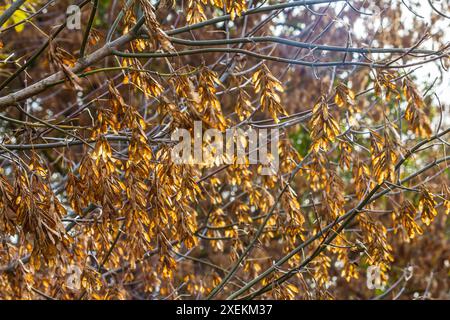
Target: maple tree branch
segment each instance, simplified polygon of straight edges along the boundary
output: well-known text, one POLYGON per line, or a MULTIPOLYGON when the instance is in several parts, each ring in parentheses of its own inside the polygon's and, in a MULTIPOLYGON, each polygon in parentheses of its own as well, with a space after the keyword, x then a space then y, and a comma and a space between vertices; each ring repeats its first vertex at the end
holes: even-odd
MULTIPOLYGON (((12 105, 15 103, 33 96, 52 86, 56 82, 63 80, 66 76, 63 71, 59 71, 47 77, 30 86, 0 98, 0 107, 4 107, 12 105)), ((87 56, 85 58, 79 59, 75 66, 71 70, 72 72, 77 73, 82 71, 91 65, 111 54, 114 47, 122 45, 133 39, 133 35, 131 32, 124 35, 87 56)))
MULTIPOLYGON (((0 144, 5 148, 9 150, 24 150, 45 149, 62 148, 80 145, 84 144, 84 142, 80 140, 69 140, 63 141, 44 143, 30 144, 0 144)), ((112 136, 108 135, 105 136, 106 140, 111 141, 122 141, 129 142, 131 139, 131 137, 125 136, 112 136)), ((160 139, 147 139, 150 144, 154 143, 155 144, 170 142, 170 140, 160 139)), ((87 143, 95 143, 96 141, 95 139, 86 140, 87 143)))
POLYGON ((162 58, 173 57, 188 56, 197 54, 212 53, 218 53, 222 52, 227 53, 238 53, 264 60, 303 66, 314 68, 333 67, 344 67, 357 66, 373 68, 388 69, 398 69, 420 65, 441 59, 450 55, 447 53, 442 54, 424 61, 409 63, 401 65, 387 65, 383 63, 375 63, 356 61, 345 61, 323 62, 312 62, 301 60, 292 59, 261 54, 248 50, 236 48, 204 48, 202 49, 196 49, 180 51, 171 53, 169 52, 132 53, 124 52, 116 50, 112 50, 112 54, 116 56, 123 57, 146 58, 162 58))
POLYGON ((0 29, 0 33, 2 33, 15 27, 25 23, 29 21, 36 16, 41 13, 49 6, 53 3, 53 0, 50 0, 40 8, 33 13, 28 16, 22 20, 15 23, 11 24, 6 27, 2 29, 0 29))
POLYGON ((97 9, 98 5, 98 0, 94 0, 89 19, 87 27, 85 31, 82 43, 80 49, 80 57, 83 58, 85 54, 85 50, 90 34, 91 29, 93 24, 97 9))
POLYGON ((5 22, 18 10, 19 10, 20 6, 22 6, 25 2, 27 0, 17 0, 14 2, 1 14, 0 19, 0 27, 2 27, 5 22))
POLYGON ((234 38, 226 39, 196 40, 192 40, 170 37, 169 38, 172 43, 181 44, 187 46, 209 46, 233 44, 241 44, 262 43, 266 42, 283 44, 288 46, 307 49, 323 51, 354 53, 363 53, 367 54, 374 53, 389 53, 400 54, 411 53, 433 55, 441 54, 442 49, 437 51, 413 48, 364 48, 346 47, 323 45, 286 39, 280 37, 270 36, 257 36, 255 37, 234 38))

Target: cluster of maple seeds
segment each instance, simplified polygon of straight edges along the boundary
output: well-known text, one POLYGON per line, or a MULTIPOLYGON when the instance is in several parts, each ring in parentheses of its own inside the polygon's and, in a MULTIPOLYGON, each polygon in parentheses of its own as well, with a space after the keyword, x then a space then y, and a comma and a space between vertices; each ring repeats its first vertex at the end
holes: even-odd
MULTIPOLYGON (((106 243, 112 239, 102 240, 102 229, 111 228, 119 233, 126 229, 127 249, 118 247, 134 269, 139 259, 152 249, 158 248, 161 275, 170 280, 176 267, 171 240, 175 239, 190 248, 197 246, 197 212, 191 206, 200 199, 201 192, 196 182, 197 174, 192 167, 170 164, 168 147, 162 147, 155 152, 150 146, 146 132, 147 124, 134 106, 127 105, 117 89, 109 85, 109 106, 99 109, 92 137, 97 140, 93 151, 86 154, 78 169, 79 177, 70 173, 67 185, 67 194, 73 211, 83 217, 83 209, 93 204, 101 208, 101 215, 93 218, 103 223, 94 237, 96 241, 106 243), (127 160, 118 160, 105 136, 109 131, 116 133, 131 131, 127 160), (126 221, 120 228, 117 223, 123 215, 126 221)), ((330 222, 343 215, 346 202, 343 192, 343 181, 325 156, 339 139, 339 167, 349 169, 353 161, 357 197, 361 200, 374 183, 396 182, 396 165, 401 149, 390 124, 386 124, 383 136, 371 130, 371 175, 367 165, 358 160, 352 161, 352 144, 340 136, 339 122, 326 97, 321 97, 312 110, 310 160, 306 169, 313 191, 321 193, 323 222, 330 222)), ((16 188, 21 193, 17 196, 4 178, 1 182, 3 201, 1 209, 4 229, 12 232, 18 224, 31 237, 34 252, 38 252, 51 259, 56 253, 56 246, 65 238, 60 219, 66 212, 45 182, 45 170, 35 162, 28 167, 35 173, 30 182, 25 173, 20 173, 16 188), (36 217, 42 217, 44 224, 27 217, 28 212, 37 212, 36 217), (29 188, 41 190, 31 198, 29 188), (17 223, 10 211, 20 212, 17 223), (43 214, 43 210, 50 212, 49 216, 43 214)), ((180 104, 174 103, 165 97, 157 108, 172 116, 171 128, 181 127, 192 128, 193 118, 201 120, 209 126, 223 130, 228 127, 217 94, 217 87, 223 86, 215 72, 203 66, 196 77, 184 75, 174 77, 170 80, 180 104), (187 105, 187 114, 177 105, 187 105)), ((266 213, 275 203, 267 189, 275 189, 280 180, 277 176, 263 178, 260 190, 253 187, 257 176, 249 168, 233 165, 226 172, 232 185, 241 187, 248 195, 248 204, 239 201, 239 223, 246 224, 252 223, 250 206, 254 206, 266 213)), ((261 241, 266 242, 275 237, 277 230, 282 230, 287 244, 284 248, 292 247, 298 238, 304 239, 306 221, 294 190, 287 187, 287 192, 283 193, 280 204, 286 216, 276 215, 269 220, 261 241)), ((392 258, 392 249, 387 240, 386 228, 378 221, 362 216, 357 220, 365 235, 364 241, 369 263, 380 267, 385 282, 392 258)), ((261 112, 267 110, 274 122, 279 123, 279 115, 287 115, 281 103, 282 85, 264 64, 252 76, 255 92, 260 95, 261 112)), ((393 215, 397 230, 401 225, 410 239, 424 231, 415 221, 415 213, 420 211, 423 223, 429 225, 437 213, 435 197, 423 187, 417 209, 408 201, 393 215)), ((148 72, 141 72, 142 66, 137 59, 123 59, 122 66, 131 68, 123 82, 134 86, 150 98, 159 97, 164 89, 148 72)), ((429 136, 423 101, 410 81, 404 80, 404 90, 408 103, 405 116, 417 134, 429 136)), ((343 264, 342 276, 348 281, 359 276, 344 247, 351 241, 339 236, 333 244, 337 247, 330 249, 343 264)), ((354 113, 358 110, 355 106, 355 93, 341 82, 336 88, 334 100, 339 109, 354 113)), ((281 173, 290 173, 300 161, 299 154, 283 139, 280 145, 281 173)), ((394 75, 382 71, 377 77, 375 92, 380 95, 383 90, 388 100, 394 92, 396 99, 400 92, 393 83, 394 75)), ((320 287, 329 282, 330 258, 322 253, 317 257, 314 277, 320 287)), ((240 87, 235 112, 242 121, 254 111, 247 92, 240 87)), ((97 272, 87 268, 83 275, 85 289, 91 293, 99 287, 97 272)), ((216 227, 224 227, 231 222, 220 208, 211 213, 211 222, 216 227)), ((235 239, 233 246, 235 259, 243 247, 236 227, 225 231, 223 236, 235 239)), ((211 244, 218 252, 224 249, 221 231, 210 230, 205 234, 212 238, 211 244)), ((215 204, 221 204, 221 194, 214 189, 221 184, 219 178, 213 178, 211 194, 215 204)), ((149 29, 157 29, 150 16, 146 18, 149 29)), ((194 284, 192 290, 205 291, 204 287, 194 284)), ((161 35, 157 38, 161 46, 166 39, 161 35)), ((98 251, 108 251, 103 248, 92 248, 98 251)), ((293 288, 286 287, 288 291, 295 292, 293 288)), ((213 284, 219 279, 214 276, 213 284)))
POLYGON ((231 20, 234 20, 236 16, 241 16, 242 12, 246 11, 247 7, 247 1, 243 0, 188 0, 187 5, 187 12, 186 19, 189 24, 193 24, 201 22, 207 19, 205 12, 205 5, 210 5, 217 8, 222 9, 226 8, 226 13, 230 14, 231 20))

